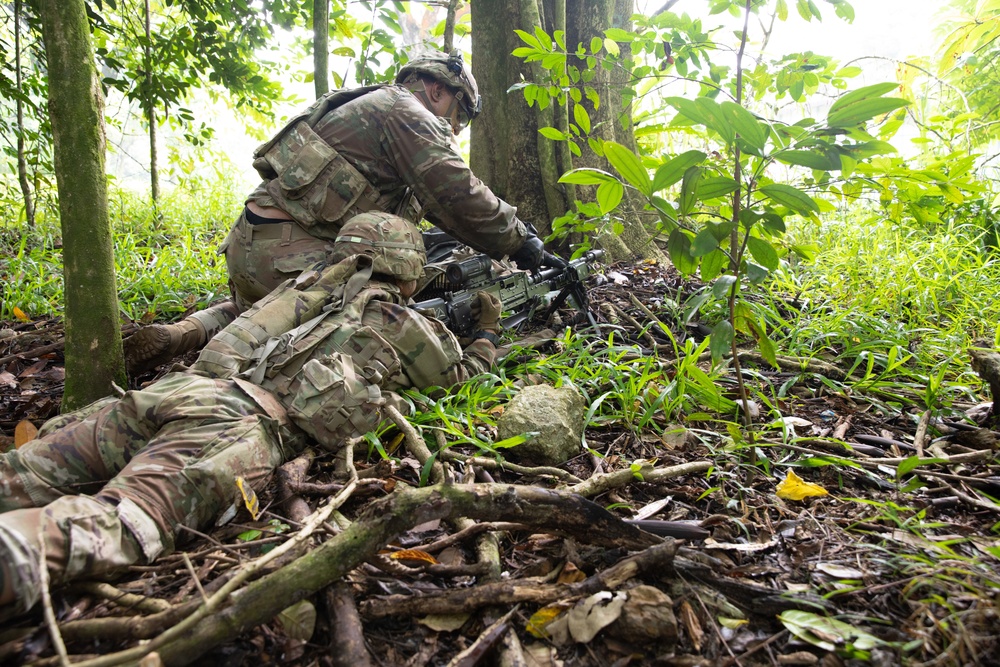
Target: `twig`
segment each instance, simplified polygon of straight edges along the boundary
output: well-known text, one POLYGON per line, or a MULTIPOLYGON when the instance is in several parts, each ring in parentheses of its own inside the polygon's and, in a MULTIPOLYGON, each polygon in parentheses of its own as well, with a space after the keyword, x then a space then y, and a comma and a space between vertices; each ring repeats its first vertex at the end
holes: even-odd
POLYGON ((600 494, 612 489, 623 487, 635 481, 650 483, 657 483, 688 474, 703 472, 709 470, 714 464, 709 461, 699 461, 660 468, 654 468, 648 461, 639 461, 639 470, 633 470, 631 467, 594 476, 565 490, 586 497, 600 494))
MULTIPOLYGON (((433 455, 417 431, 393 405, 387 405, 386 410, 389 417, 404 435, 409 450, 423 466, 433 459, 433 455)), ((443 482, 445 478, 443 467, 439 461, 434 460, 430 472, 430 481, 435 484, 443 482)))
POLYGON ((199 578, 193 567, 193 566, 186 552, 182 554, 184 563, 190 575, 195 586, 198 590, 203 603, 207 603, 208 600, 199 578))
POLYGON ((339 582, 327 590, 326 598, 329 612, 333 618, 330 648, 333 655, 337 656, 336 664, 366 667, 371 664, 371 658, 365 645, 363 627, 357 609, 356 601, 349 585, 344 582, 339 582))
POLYGON ((1000 513, 1000 506, 995 503, 985 501, 975 496, 968 494, 952 485, 946 480, 940 480, 941 484, 948 487, 955 495, 968 504, 981 509, 995 513, 1000 513))
POLYGON ((483 659, 502 639, 510 628, 510 619, 519 608, 518 604, 482 632, 475 642, 457 655, 448 663, 448 667, 476 667, 483 659))
POLYGON ((476 523, 463 528, 457 532, 439 539, 425 546, 419 547, 422 551, 433 554, 471 537, 476 536, 484 532, 497 531, 505 531, 524 530, 529 528, 523 524, 504 522, 489 522, 487 523, 476 523))
POLYGON ((128 609, 132 609, 148 613, 159 613, 170 609, 172 605, 164 600, 125 592, 107 583, 101 582, 84 582, 73 586, 74 591, 100 598, 114 603, 120 607, 128 609))
POLYGON ((41 595, 45 621, 54 646, 58 655, 60 665, 68 667, 69 663, 68 654, 57 624, 52 604, 49 588, 49 576, 46 551, 46 539, 41 528, 39 528, 38 535, 40 552, 39 556, 40 564, 39 568, 41 595))
POLYGON ((499 460, 476 456, 470 456, 448 450, 442 450, 439 454, 439 458, 448 461, 456 460, 467 464, 471 464, 489 470, 505 470, 527 476, 549 476, 556 477, 566 482, 576 484, 581 482, 582 480, 569 472, 555 467, 543 466, 525 466, 508 462, 504 460, 499 460))
POLYGON ((924 411, 919 422, 914 438, 914 446, 918 457, 923 458, 923 447, 926 434, 930 422, 931 410, 929 409, 924 411))

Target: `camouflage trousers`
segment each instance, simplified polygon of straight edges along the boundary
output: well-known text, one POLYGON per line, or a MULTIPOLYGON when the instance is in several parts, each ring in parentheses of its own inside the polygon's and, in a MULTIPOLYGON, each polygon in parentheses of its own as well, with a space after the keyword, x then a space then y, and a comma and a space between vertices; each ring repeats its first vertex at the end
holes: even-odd
POLYGON ((173 373, 144 390, 129 392, 119 400, 108 399, 45 424, 39 438, 0 457, 0 563, 6 564, 15 591, 17 612, 28 610, 39 598, 43 548, 52 583, 96 575, 173 551, 184 526, 198 530, 212 525, 225 510, 241 499, 234 478, 241 476, 259 492, 273 470, 301 448, 301 435, 271 416, 232 381, 210 379, 191 374, 173 373))
POLYGON ((328 263, 333 249, 333 241, 314 237, 293 221, 288 221, 265 224, 249 224, 244 211, 238 218, 220 249, 226 259, 231 291, 241 312, 248 310, 253 303, 262 298, 287 279, 296 277, 304 271, 314 267, 319 263, 328 263))

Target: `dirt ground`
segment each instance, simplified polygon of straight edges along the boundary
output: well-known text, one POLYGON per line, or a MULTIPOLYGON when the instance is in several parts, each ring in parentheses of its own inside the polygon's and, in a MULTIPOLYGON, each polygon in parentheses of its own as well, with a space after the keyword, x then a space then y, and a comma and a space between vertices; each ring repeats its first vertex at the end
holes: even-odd
MULTIPOLYGON (((52 606, 71 659, 113 654, 166 631, 253 561, 296 534, 306 515, 334 493, 344 497, 339 512, 315 528, 304 549, 341 554, 323 561, 334 576, 295 608, 184 653, 197 664, 378 665, 845 665, 1000 665, 998 506, 989 499, 1000 494, 994 434, 967 419, 926 419, 916 406, 892 409, 878 395, 834 389, 835 364, 774 369, 749 354, 741 362, 773 387, 795 379, 788 396, 776 401, 786 428, 764 428, 774 420, 763 408, 752 429, 754 440, 707 414, 635 433, 615 426, 587 429, 590 448, 555 471, 503 467, 487 461, 447 463, 454 482, 477 481, 479 497, 446 496, 466 514, 445 513, 438 495, 388 528, 382 519, 408 506, 424 465, 404 436, 393 461, 357 460, 360 479, 352 486, 330 454, 301 462, 309 472, 259 497, 263 512, 255 522, 243 507, 233 521, 207 535, 189 535, 183 551, 131 569, 109 584, 90 583, 52 591, 52 606), (482 506, 483 498, 508 484, 551 506, 551 514, 482 506), (337 552, 350 524, 389 532, 375 551, 337 552), (797 500, 776 495, 793 462, 798 476, 829 494, 797 500), (655 537, 641 529, 683 533, 684 540, 655 537), (588 496, 593 505, 563 492, 571 488, 588 496), (942 460, 914 467, 914 455, 942 460)), ((15 429, 37 426, 58 412, 63 379, 60 322, 0 322, 0 450, 14 445, 15 429)), ((685 296, 698 287, 655 265, 616 267, 590 288, 593 313, 643 351, 669 362, 670 339, 649 322, 653 314, 678 337, 704 338, 707 329, 694 321, 683 325, 667 317, 662 295, 685 296)), ((0 629, 0 663, 58 664, 50 629, 39 611, 0 629)), ((240 605, 283 595, 272 583, 291 556, 248 578, 248 589, 223 600, 208 618, 241 618, 240 605)), ((153 380, 162 369, 133 380, 133 388, 153 380)), ((197 637, 204 620, 186 633, 197 637)), ((478 454, 457 445, 448 451, 478 454)))

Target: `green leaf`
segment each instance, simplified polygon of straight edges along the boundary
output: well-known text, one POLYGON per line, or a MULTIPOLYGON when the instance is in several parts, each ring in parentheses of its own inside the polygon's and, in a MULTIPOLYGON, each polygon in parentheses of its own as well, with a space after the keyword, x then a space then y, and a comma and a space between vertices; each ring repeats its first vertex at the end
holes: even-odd
POLYGON ((591 130, 591 121, 588 113, 584 107, 579 104, 575 104, 573 112, 575 121, 584 134, 589 134, 591 130))
POLYGON ((736 281, 736 277, 731 275, 721 275, 712 285, 711 292, 718 299, 722 299, 727 297, 731 290, 732 286, 736 281))
POLYGON ((599 53, 603 46, 603 40, 599 37, 596 36, 592 38, 590 45, 590 51, 593 55, 599 53))
POLYGON ((697 259, 691 255, 691 241, 687 234, 684 230, 677 228, 672 232, 668 238, 667 247, 671 261, 680 273, 684 275, 691 275, 698 267, 697 259))
POLYGON ((633 34, 627 31, 617 28, 606 29, 604 33, 606 37, 619 42, 631 42, 634 38, 633 34))
POLYGON ((814 261, 818 255, 820 251, 818 244, 813 243, 811 244, 794 244, 790 246, 790 250, 803 259, 807 261, 814 261))
POLYGON ((827 122, 830 127, 853 127, 874 117, 908 105, 909 101, 898 98, 886 98, 881 96, 896 89, 898 84, 887 82, 863 87, 847 93, 841 96, 832 104, 828 114, 827 122))
POLYGON ((761 355, 771 366, 780 371, 780 368, 776 356, 776 347, 773 341, 763 332, 759 332, 757 340, 761 355))
POLYGON ((719 241, 712 233, 712 229, 704 228, 697 234, 692 242, 691 249, 691 254, 695 257, 701 257, 711 252, 719 247, 719 241))
POLYGON ((253 541, 257 539, 262 535, 262 531, 255 529, 251 529, 239 534, 237 537, 237 539, 244 542, 248 542, 253 541))
POLYGON ((653 192, 658 192, 680 181, 687 169, 704 161, 707 156, 703 151, 690 150, 673 158, 659 167, 654 176, 652 187, 653 192))
POLYGON ((763 125, 748 111, 742 106, 730 101, 723 101, 720 106, 723 112, 729 117, 729 121, 743 140, 758 150, 764 150, 767 138, 767 133, 763 125))
POLYGON ((834 651, 846 645, 858 650, 869 650, 886 643, 870 634, 838 620, 799 610, 786 610, 778 618, 791 633, 800 639, 828 651, 834 651))
POLYGON ((527 44, 535 49, 540 51, 544 50, 539 42, 536 37, 522 30, 516 29, 513 31, 527 44))
POLYGON ((716 132, 723 140, 728 145, 733 143, 736 132, 735 127, 720 105, 710 98, 704 97, 699 97, 695 100, 695 104, 706 119, 706 127, 716 132))
POLYGON ((779 258, 777 253, 773 246, 765 240, 755 237, 750 237, 747 239, 749 252, 757 262, 771 271, 777 270, 779 266, 779 258))
POLYGON ((603 182, 597 189, 596 198, 602 214, 606 214, 618 206, 622 199, 624 192, 624 188, 618 180, 603 182))
POLYGON ((652 184, 647 171, 636 154, 624 146, 615 142, 606 141, 604 145, 605 155, 609 162, 621 175, 627 182, 648 197, 652 195, 652 184))
POLYGON ((614 176, 605 171, 591 168, 578 168, 567 172, 560 177, 558 182, 563 183, 585 185, 599 185, 611 181, 618 181, 614 176))
POLYGON ((727 353, 732 351, 732 344, 734 336, 734 331, 731 323, 727 320, 721 320, 713 329, 710 338, 710 343, 709 348, 711 353, 713 364, 718 363, 723 357, 727 353))
POLYGON ((690 213, 697 199, 697 194, 702 168, 694 166, 685 171, 682 181, 681 195, 679 205, 679 211, 680 215, 686 215, 690 213))
POLYGON ((606 38, 603 43, 605 48, 609 54, 616 57, 620 55, 620 49, 617 43, 613 40, 606 38))
POLYGON ((549 139, 557 141, 566 141, 570 136, 555 128, 551 127, 543 127, 538 130, 540 134, 549 139))
POLYGON ((735 180, 729 177, 710 177, 702 180, 698 186, 698 198, 701 200, 706 200, 724 196, 736 191, 738 186, 735 180))
POLYGON ((774 158, 783 163, 792 165, 803 166, 811 169, 827 171, 837 169, 839 165, 834 164, 826 155, 810 151, 796 150, 789 150, 780 152, 773 154, 774 158))
POLYGON ((901 478, 919 466, 946 463, 948 459, 936 458, 923 458, 916 455, 905 458, 897 467, 896 478, 901 478))
POLYGON ((759 284, 765 280, 769 276, 770 272, 766 268, 751 261, 747 261, 745 269, 748 280, 753 284, 759 284))
POLYGON ((785 206, 803 215, 819 212, 819 207, 813 199, 803 192, 791 186, 784 184, 770 184, 758 188, 760 192, 773 201, 777 203, 785 206))
POLYGON ((705 255, 701 260, 700 269, 701 280, 709 282, 716 278, 725 268, 728 265, 729 259, 725 253, 721 249, 717 249, 705 255))

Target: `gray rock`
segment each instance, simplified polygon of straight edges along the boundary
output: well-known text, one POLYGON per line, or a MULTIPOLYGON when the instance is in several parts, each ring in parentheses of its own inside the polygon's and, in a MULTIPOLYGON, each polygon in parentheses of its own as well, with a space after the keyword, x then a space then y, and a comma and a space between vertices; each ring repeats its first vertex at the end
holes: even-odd
POLYGON ((531 432, 538 432, 537 436, 526 442, 504 451, 504 455, 516 460, 537 465, 559 465, 582 452, 581 441, 584 427, 585 409, 583 398, 575 388, 564 386, 558 389, 545 384, 527 386, 520 390, 506 407, 498 422, 499 438, 504 439, 531 432))
POLYGON ((628 598, 622 610, 621 616, 607 628, 609 634, 629 642, 637 644, 654 641, 659 642, 676 643, 678 635, 677 621, 672 610, 672 600, 667 594, 654 587, 646 585, 639 585, 628 590, 628 598))

